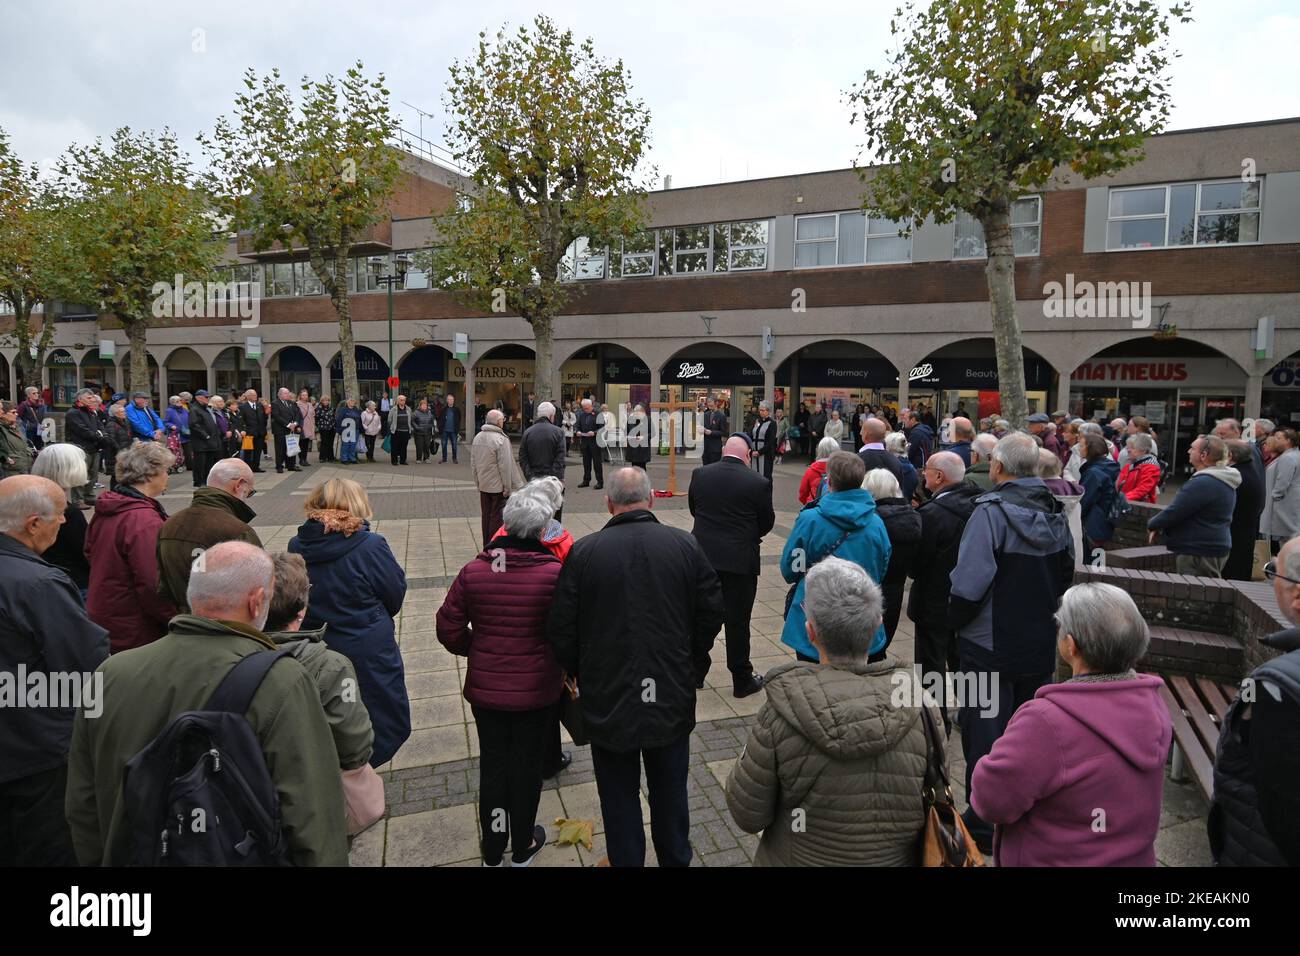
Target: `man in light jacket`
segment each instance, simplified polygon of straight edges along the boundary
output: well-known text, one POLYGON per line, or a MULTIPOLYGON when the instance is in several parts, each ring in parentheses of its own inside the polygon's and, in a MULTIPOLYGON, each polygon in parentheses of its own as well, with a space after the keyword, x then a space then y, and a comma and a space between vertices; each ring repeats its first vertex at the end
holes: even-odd
POLYGON ((487 413, 484 426, 474 438, 471 447, 471 465, 476 485, 480 493, 483 547, 487 548, 492 537, 502 525, 502 516, 505 500, 509 495, 523 486, 524 480, 512 456, 510 442, 503 429, 504 415, 500 409, 492 409, 487 413))

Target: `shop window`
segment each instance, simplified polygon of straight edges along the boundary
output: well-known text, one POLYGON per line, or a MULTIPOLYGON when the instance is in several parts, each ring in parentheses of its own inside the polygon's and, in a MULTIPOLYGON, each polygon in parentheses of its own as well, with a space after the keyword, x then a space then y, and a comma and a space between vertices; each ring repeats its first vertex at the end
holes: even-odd
POLYGON ((315 273, 310 262, 297 262, 295 266, 297 289, 297 295, 319 295, 323 293, 323 285, 315 273))
MULTIPOLYGON (((1035 256, 1039 254, 1041 235, 1041 197, 1032 196, 1019 199, 1012 203, 1010 217, 1014 254, 1018 256, 1035 256)), ((954 259, 975 259, 988 257, 982 224, 967 212, 959 210, 955 216, 954 259)))
POLYGON ((1261 200, 1261 181, 1230 180, 1111 189, 1108 199, 1107 251, 1199 245, 1252 243, 1258 241, 1261 200))
POLYGON ((800 217, 796 220, 795 267, 806 268, 835 265, 852 265, 909 262, 911 257, 911 238, 900 234, 905 227, 905 222, 870 216, 861 211, 846 212, 800 217))

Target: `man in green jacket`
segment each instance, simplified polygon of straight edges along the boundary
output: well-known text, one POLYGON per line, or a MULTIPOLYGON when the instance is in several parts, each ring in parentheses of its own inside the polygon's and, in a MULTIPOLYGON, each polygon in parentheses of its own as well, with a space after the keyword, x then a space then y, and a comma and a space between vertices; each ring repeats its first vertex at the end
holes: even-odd
POLYGON ((992 453, 997 444, 997 438, 989 433, 981 433, 972 441, 970 450, 971 466, 965 473, 965 481, 974 484, 985 491, 992 491, 994 486, 989 473, 992 453))
POLYGON ((254 479, 252 469, 241 459, 220 459, 210 467, 206 486, 195 489, 191 505, 170 516, 159 531, 156 548, 160 594, 178 608, 187 609, 186 596, 193 563, 198 553, 225 541, 243 541, 258 548, 262 546, 259 536, 248 524, 257 515, 245 502, 254 493, 254 479))
POLYGON ((29 473, 33 462, 32 450, 18 422, 18 405, 10 401, 4 399, 0 404, 0 478, 29 473))
MULTIPOLYGON (((65 809, 77 858, 83 866, 128 864, 131 853, 131 836, 122 793, 123 769, 129 760, 148 745, 182 712, 202 709, 225 676, 245 656, 275 648, 262 631, 270 605, 274 582, 272 560, 264 551, 242 542, 225 542, 206 551, 202 568, 191 576, 187 598, 193 613, 173 617, 168 635, 151 644, 109 658, 97 671, 103 676, 102 713, 92 720, 79 711, 74 724, 65 809)), ((346 823, 338 756, 315 682, 297 660, 278 660, 261 683, 245 716, 262 748, 279 798, 282 830, 291 864, 302 866, 347 866, 346 823)))

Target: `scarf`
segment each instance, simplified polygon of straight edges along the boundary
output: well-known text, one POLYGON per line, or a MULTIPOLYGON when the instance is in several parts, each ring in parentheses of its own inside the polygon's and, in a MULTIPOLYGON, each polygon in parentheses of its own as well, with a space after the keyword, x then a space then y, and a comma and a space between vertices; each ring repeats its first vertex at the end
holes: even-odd
POLYGON ((340 509, 320 509, 307 512, 307 519, 319 522, 325 529, 326 533, 341 532, 346 537, 360 530, 364 530, 366 523, 365 519, 340 509))

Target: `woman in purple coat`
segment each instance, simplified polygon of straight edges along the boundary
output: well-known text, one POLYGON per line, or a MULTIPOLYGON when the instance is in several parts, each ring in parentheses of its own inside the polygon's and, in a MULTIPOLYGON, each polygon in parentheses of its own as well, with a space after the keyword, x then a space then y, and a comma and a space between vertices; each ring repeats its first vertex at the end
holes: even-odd
POLYGON ((483 866, 503 866, 508 835, 512 849, 511 866, 527 866, 546 843, 546 830, 535 822, 541 792, 548 733, 554 730, 556 704, 562 691, 561 673, 546 635, 546 620, 562 564, 540 539, 555 511, 540 495, 517 493, 509 497, 503 511, 504 533, 460 571, 436 617, 437 639, 452 653, 469 658, 463 694, 474 712, 480 744, 480 810, 483 866))
POLYGON ((1147 625, 1128 593, 1110 584, 1090 583, 1073 586, 1064 594, 1059 614, 1058 650, 1074 675, 1063 683, 1045 685, 1014 713, 1003 735, 972 772, 970 802, 981 818, 995 824, 994 855, 998 866, 1156 866, 1154 846, 1161 814, 1164 768, 1172 737, 1171 717, 1160 697, 1161 678, 1133 670, 1150 643, 1147 625))

